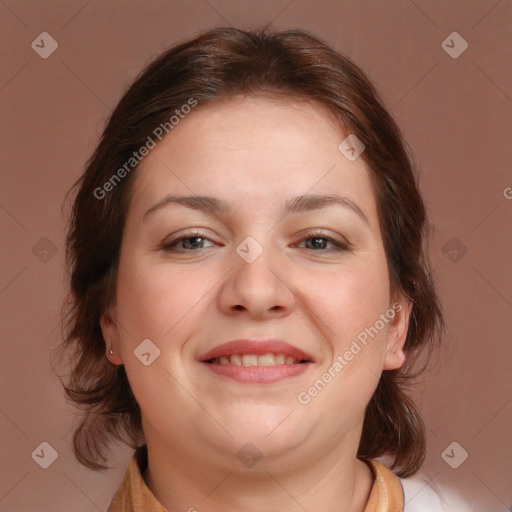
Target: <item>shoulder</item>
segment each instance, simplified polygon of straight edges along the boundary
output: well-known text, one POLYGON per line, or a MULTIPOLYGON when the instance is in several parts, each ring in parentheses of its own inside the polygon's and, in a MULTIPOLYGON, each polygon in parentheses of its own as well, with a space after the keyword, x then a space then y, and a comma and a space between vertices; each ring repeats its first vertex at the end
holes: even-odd
POLYGON ((404 512, 474 512, 456 491, 440 484, 435 483, 434 479, 419 475, 411 478, 404 479, 400 479, 404 494, 404 512))
POLYGON ((400 480, 391 470, 381 463, 375 460, 371 460, 366 462, 368 463, 373 474, 374 483, 364 512, 379 512, 383 511, 392 512, 403 512, 403 493, 400 480))
POLYGON ((112 499, 107 512, 167 512, 165 508, 161 505, 146 484, 143 475, 147 465, 147 447, 144 445, 137 449, 130 460, 121 484, 118 490, 112 499))

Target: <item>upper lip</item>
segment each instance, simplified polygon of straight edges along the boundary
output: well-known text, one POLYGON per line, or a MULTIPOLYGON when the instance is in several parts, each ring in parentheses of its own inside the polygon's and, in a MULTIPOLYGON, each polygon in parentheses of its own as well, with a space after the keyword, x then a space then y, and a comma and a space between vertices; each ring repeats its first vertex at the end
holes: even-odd
POLYGON ((250 354, 261 355, 269 353, 280 354, 284 354, 287 356, 291 356, 300 361, 313 361, 313 359, 309 354, 294 346, 284 341, 276 339, 267 339, 263 340, 251 339, 238 339, 232 341, 226 342, 211 349, 205 353, 199 356, 199 361, 203 362, 223 356, 228 356, 234 354, 250 354))

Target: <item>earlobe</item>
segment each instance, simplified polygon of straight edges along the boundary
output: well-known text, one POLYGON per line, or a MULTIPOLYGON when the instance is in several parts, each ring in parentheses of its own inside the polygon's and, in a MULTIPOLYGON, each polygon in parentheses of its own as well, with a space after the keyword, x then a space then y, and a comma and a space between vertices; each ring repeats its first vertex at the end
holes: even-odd
POLYGON ((403 349, 406 341, 412 305, 410 301, 403 297, 399 297, 391 306, 392 310, 396 312, 390 322, 390 326, 388 332, 388 337, 386 349, 386 354, 383 369, 388 370, 399 369, 405 362, 406 357, 403 349))
POLYGON ((112 318, 111 314, 107 311, 102 316, 100 320, 100 325, 105 343, 106 347, 106 357, 113 365, 121 365, 123 362, 120 354, 119 331, 116 322, 112 318))

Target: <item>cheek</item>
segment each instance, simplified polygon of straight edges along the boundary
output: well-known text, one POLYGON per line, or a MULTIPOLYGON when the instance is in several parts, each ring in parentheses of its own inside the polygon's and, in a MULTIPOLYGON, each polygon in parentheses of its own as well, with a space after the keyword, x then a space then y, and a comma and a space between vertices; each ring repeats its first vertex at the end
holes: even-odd
POLYGON ((316 315, 311 315, 327 341, 332 356, 323 362, 311 384, 311 388, 303 390, 306 394, 305 400, 311 399, 314 408, 318 407, 318 413, 332 418, 333 424, 338 424, 340 411, 344 411, 346 420, 351 421, 362 414, 378 383, 384 359, 389 323, 382 322, 381 317, 389 309, 389 284, 385 254, 359 265, 345 266, 328 275, 315 274, 302 278, 309 283, 302 282, 301 289, 311 291, 300 297, 316 315))
POLYGON ((345 266, 337 269, 331 273, 312 273, 304 274, 296 287, 297 293, 302 301, 307 304, 309 310, 317 315, 315 321, 322 332, 330 341, 333 351, 340 352, 346 350, 346 345, 360 333, 374 324, 389 306, 389 284, 385 259, 380 258, 370 264, 362 265, 345 266))
POLYGON ((332 339, 333 358, 321 371, 331 373, 325 377, 328 382, 323 399, 330 404, 329 411, 333 410, 334 417, 342 409, 349 415, 362 415, 378 383, 384 362, 389 321, 380 320, 390 307, 389 302, 389 283, 385 255, 375 263, 359 269, 352 269, 340 275, 336 286, 339 291, 331 294, 331 302, 325 302, 331 316, 331 326, 335 334, 332 339))
MULTIPOLYGON (((134 260, 119 266, 117 296, 117 313, 122 328, 120 329, 122 358, 131 388, 144 414, 156 421, 164 421, 170 425, 180 421, 175 418, 176 409, 189 407, 190 398, 180 383, 186 382, 187 377, 180 362, 183 345, 193 333, 201 312, 202 302, 198 300, 212 287, 212 278, 191 270, 172 268, 168 265, 140 264, 134 260), (147 339, 151 340, 159 351, 158 356, 147 367, 135 356, 142 341, 147 339)), ((149 345, 150 359, 154 349, 149 345)))
POLYGON ((185 323, 189 315, 193 316, 196 309, 200 309, 200 298, 205 297, 211 285, 211 276, 202 276, 202 272, 184 267, 179 268, 164 264, 153 264, 139 265, 135 264, 120 267, 117 294, 118 314, 121 322, 124 322, 127 331, 131 333, 133 338, 148 338, 163 341, 183 323, 185 323))

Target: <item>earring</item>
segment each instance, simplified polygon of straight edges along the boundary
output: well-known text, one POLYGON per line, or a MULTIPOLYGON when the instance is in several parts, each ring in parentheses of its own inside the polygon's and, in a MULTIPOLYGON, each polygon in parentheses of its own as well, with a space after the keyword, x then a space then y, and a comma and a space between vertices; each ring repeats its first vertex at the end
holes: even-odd
POLYGON ((114 352, 111 348, 109 353, 111 354, 109 355, 113 355, 114 352))

